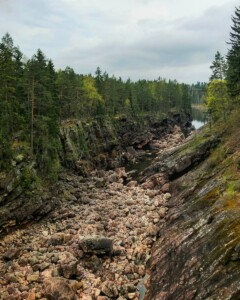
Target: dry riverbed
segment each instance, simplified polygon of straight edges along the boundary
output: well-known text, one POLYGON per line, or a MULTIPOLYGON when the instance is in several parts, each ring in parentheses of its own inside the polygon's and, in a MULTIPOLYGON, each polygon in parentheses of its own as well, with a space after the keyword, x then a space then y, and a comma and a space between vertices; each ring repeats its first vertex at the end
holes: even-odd
MULTIPOLYGON (((113 171, 94 171, 88 179, 69 173, 61 173, 59 186, 64 195, 61 208, 50 213, 47 217, 8 234, 0 240, 0 300, 23 299, 33 300, 38 299, 74 299, 97 300, 116 299, 120 300, 129 299, 144 299, 144 285, 148 288, 148 277, 146 273, 147 264, 151 255, 151 249, 158 236, 161 226, 168 211, 168 202, 171 197, 168 182, 164 174, 159 173, 140 184, 129 179, 124 168, 119 168, 113 171)), ((163 139, 155 141, 154 146, 161 152, 167 149, 174 147, 183 142, 184 136, 176 125, 174 132, 163 139)))

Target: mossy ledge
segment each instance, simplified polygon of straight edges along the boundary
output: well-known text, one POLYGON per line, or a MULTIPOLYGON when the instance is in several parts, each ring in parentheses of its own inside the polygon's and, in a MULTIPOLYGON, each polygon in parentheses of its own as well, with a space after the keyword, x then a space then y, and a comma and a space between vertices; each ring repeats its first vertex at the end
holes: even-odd
MULTIPOLYGON (((179 176, 173 176, 170 186, 172 195, 169 212, 165 223, 161 229, 160 237, 153 247, 152 256, 149 266, 150 280, 147 298, 152 300, 156 299, 169 300, 212 299, 237 300, 240 296, 240 191, 239 177, 240 173, 239 163, 240 159, 239 123, 237 114, 230 117, 228 124, 220 123, 210 130, 207 126, 197 135, 191 139, 184 145, 174 150, 161 161, 161 165, 168 166, 169 160, 172 166, 174 162, 181 161, 185 157, 192 157, 191 153, 197 153, 203 144, 216 138, 222 140, 215 147, 210 149, 204 159, 196 164, 192 163, 177 174, 179 176)), ((174 169, 176 175, 176 163, 170 171, 174 169)))

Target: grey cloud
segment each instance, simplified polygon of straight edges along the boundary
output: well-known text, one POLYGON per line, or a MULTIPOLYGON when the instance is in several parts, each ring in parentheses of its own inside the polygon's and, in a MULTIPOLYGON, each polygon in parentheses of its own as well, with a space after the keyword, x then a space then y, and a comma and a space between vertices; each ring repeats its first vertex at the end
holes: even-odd
MULTIPOLYGON (((17 2, 10 0, 0 0, 0 17, 2 21, 2 27, 0 31, 2 35, 8 30, 24 53, 30 56, 40 47, 48 57, 52 58, 57 68, 63 68, 68 65, 74 68, 79 73, 93 73, 98 65, 104 70, 119 76, 135 79, 142 78, 155 78, 159 76, 175 78, 181 81, 198 81, 209 80, 209 66, 217 50, 224 52, 227 47, 225 42, 228 38, 231 21, 230 16, 233 12, 236 1, 228 1, 226 5, 212 7, 195 17, 190 15, 168 19, 164 17, 156 18, 143 18, 133 23, 123 15, 117 13, 111 14, 111 9, 102 6, 81 9, 80 1, 45 0, 32 3, 30 0, 25 0, 17 2), (8 10, 15 6, 11 12, 16 18, 9 18, 10 14, 8 10), (75 3, 74 8, 69 4, 75 3)), ((146 5, 150 2, 159 3, 155 0, 131 0, 132 4, 145 3, 146 5)), ((125 6, 129 3, 122 2, 125 6)), ((105 4, 111 3, 105 0, 105 4)))

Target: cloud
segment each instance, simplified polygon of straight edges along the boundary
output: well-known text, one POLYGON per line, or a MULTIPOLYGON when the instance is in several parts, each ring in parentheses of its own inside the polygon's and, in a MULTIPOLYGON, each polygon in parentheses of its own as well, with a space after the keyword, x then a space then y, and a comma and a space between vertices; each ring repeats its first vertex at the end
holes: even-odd
POLYGON ((225 24, 231 22, 229 14, 233 5, 225 5, 208 9, 196 18, 184 18, 168 20, 163 16, 161 20, 155 19, 136 19, 134 28, 130 30, 126 39, 124 35, 125 31, 121 28, 118 35, 107 40, 108 32, 104 32, 105 37, 99 34, 97 39, 87 37, 82 45, 76 41, 76 46, 65 49, 64 56, 67 61, 77 62, 78 71, 91 70, 92 73, 98 65, 126 78, 130 76, 131 78, 136 79, 146 77, 154 78, 160 74, 181 80, 187 80, 188 82, 194 78, 201 80, 207 80, 209 76, 209 66, 217 49, 225 50, 226 46, 225 41, 228 35, 229 30, 225 24), (223 23, 223 19, 228 21, 223 23), (199 69, 199 74, 195 71, 199 69))
POLYGON ((231 21, 231 16, 238 1, 220 0, 203 0, 194 4, 189 0, 164 0, 124 0, 120 1, 104 0, 44 0, 32 3, 32 0, 24 0, 17 2, 10 0, 0 0, 0 16, 2 25, 0 31, 2 35, 8 30, 16 42, 29 57, 40 47, 48 57, 52 58, 57 68, 64 68, 68 65, 74 68, 78 73, 93 73, 98 66, 112 74, 136 80, 140 78, 152 79, 161 76, 187 82, 209 80, 209 66, 217 50, 225 53, 227 47, 225 42, 228 38, 231 21))

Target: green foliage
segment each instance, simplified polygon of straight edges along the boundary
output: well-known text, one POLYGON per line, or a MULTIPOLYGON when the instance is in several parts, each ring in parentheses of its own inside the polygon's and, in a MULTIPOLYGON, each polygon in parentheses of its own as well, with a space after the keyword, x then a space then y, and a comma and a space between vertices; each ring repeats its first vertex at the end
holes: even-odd
POLYGON ((240 87, 240 7, 235 9, 235 14, 232 18, 233 25, 231 26, 232 32, 230 32, 230 39, 229 43, 231 47, 228 52, 227 57, 228 66, 227 79, 228 87, 230 94, 235 101, 235 102, 239 103, 240 87))
MULTIPOLYGON (((128 115, 141 124, 144 115, 162 115, 173 109, 177 111, 190 111, 192 99, 200 92, 192 92, 192 86, 180 83, 175 80, 167 80, 160 77, 155 81, 141 80, 134 82, 129 79, 125 81, 114 76, 110 76, 98 67, 94 76, 88 75, 76 74, 72 68, 67 67, 63 70, 55 71, 53 63, 39 48, 32 58, 24 62, 22 53, 14 44, 10 35, 6 33, 0 44, 0 139, 1 143, 0 154, 0 168, 10 167, 14 156, 12 145, 16 140, 25 145, 36 162, 38 172, 51 179, 56 179, 59 167, 59 152, 60 148, 59 135, 60 122, 69 119, 80 119, 86 121, 96 118, 108 118, 112 120, 117 117, 128 115)), ((88 155, 88 150, 86 146, 84 132, 78 136, 83 149, 84 156, 88 155)))
POLYGON ((0 130, 0 170, 6 170, 11 168, 12 151, 10 143, 8 138, 4 137, 0 130))
POLYGON ((21 174, 20 183, 25 192, 26 197, 31 197, 32 195, 32 191, 35 189, 40 187, 41 185, 41 180, 37 175, 35 170, 30 166, 26 166, 22 171, 21 174))
POLYGON ((211 81, 218 79, 216 80, 224 80, 226 77, 227 68, 227 64, 224 57, 221 55, 219 51, 217 51, 217 53, 215 55, 215 59, 210 67, 212 71, 212 74, 210 78, 210 82, 211 81))
POLYGON ((126 111, 126 112, 130 112, 131 110, 131 103, 129 98, 126 98, 124 102, 124 107, 126 111))
POLYGON ((225 159, 225 151, 224 149, 221 145, 213 151, 207 161, 207 168, 209 171, 210 172, 216 168, 219 164, 221 162, 225 159))
POLYGON ((207 106, 210 114, 216 119, 217 119, 222 116, 224 117, 224 120, 226 120, 226 115, 228 111, 229 105, 229 98, 227 90, 227 84, 225 80, 222 80, 216 79, 211 82, 210 83, 207 90, 207 106))
POLYGON ((86 141, 86 137, 83 129, 82 126, 79 129, 78 134, 79 132, 79 139, 82 151, 82 155, 86 157, 87 155, 88 157, 89 151, 86 141))
POLYGON ((197 84, 193 84, 190 88, 190 92, 189 90, 190 95, 191 103, 197 105, 201 105, 205 104, 206 98, 207 84, 205 83, 198 82, 197 84))
POLYGON ((235 191, 235 186, 233 182, 229 182, 227 186, 226 192, 227 196, 227 198, 232 199, 234 197, 235 191))
POLYGON ((22 187, 26 190, 30 189, 33 182, 35 181, 36 175, 33 170, 29 168, 25 168, 22 172, 21 183, 22 187))
POLYGON ((98 92, 96 87, 95 86, 95 82, 93 78, 89 76, 85 76, 84 78, 83 76, 82 86, 83 106, 83 110, 86 115, 91 116, 102 114, 104 113, 104 105, 105 105, 104 101, 102 97, 98 92))

